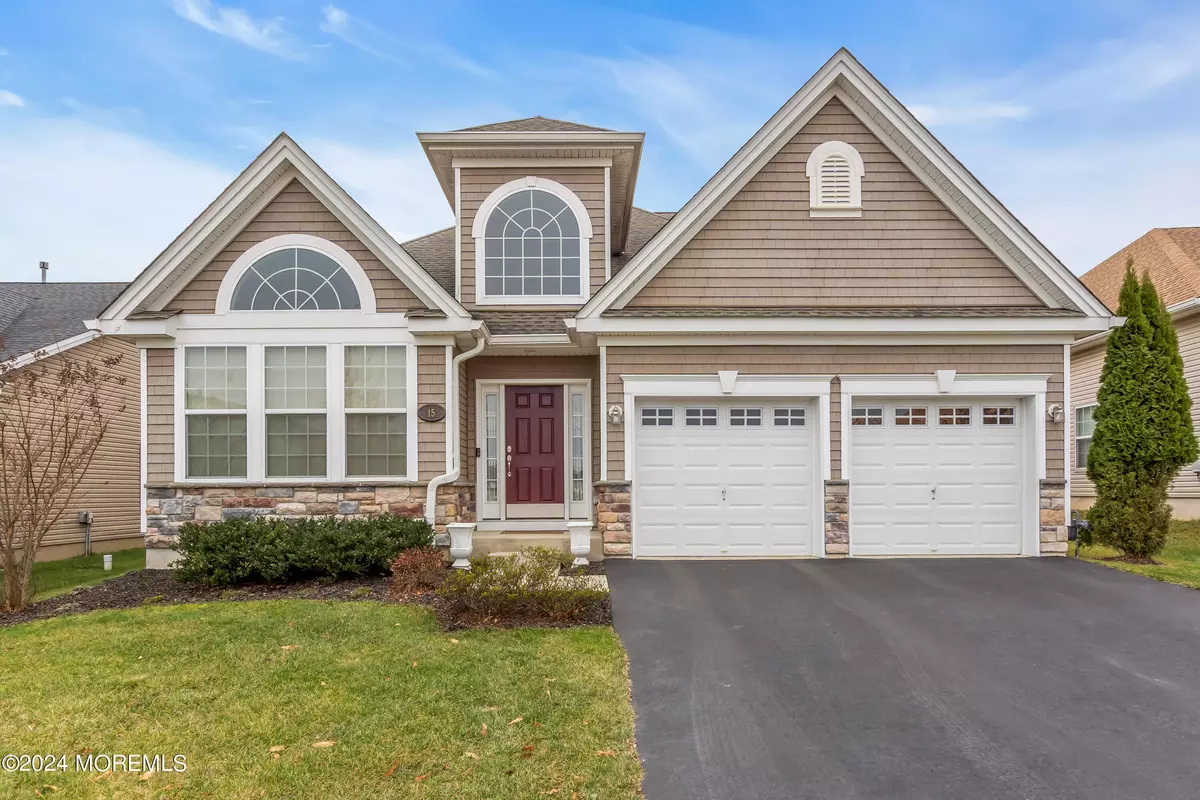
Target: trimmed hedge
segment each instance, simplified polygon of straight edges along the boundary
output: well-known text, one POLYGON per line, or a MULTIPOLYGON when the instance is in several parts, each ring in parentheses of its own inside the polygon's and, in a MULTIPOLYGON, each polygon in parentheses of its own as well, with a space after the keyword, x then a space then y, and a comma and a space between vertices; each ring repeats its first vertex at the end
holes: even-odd
POLYGON ((602 610, 609 597, 608 590, 594 588, 585 576, 559 574, 564 554, 545 547, 524 548, 512 556, 484 556, 471 558, 471 570, 450 570, 437 592, 454 616, 469 619, 500 619, 512 622, 546 620, 562 622, 587 618, 602 610))
POLYGON ((434 538, 432 528, 426 520, 385 514, 367 519, 326 517, 283 520, 266 517, 228 520, 204 524, 188 523, 183 526, 176 548, 182 557, 175 567, 180 579, 218 586, 228 586, 251 583, 282 584, 317 578, 334 580, 360 576, 385 575, 396 556, 405 549, 431 546, 434 538))

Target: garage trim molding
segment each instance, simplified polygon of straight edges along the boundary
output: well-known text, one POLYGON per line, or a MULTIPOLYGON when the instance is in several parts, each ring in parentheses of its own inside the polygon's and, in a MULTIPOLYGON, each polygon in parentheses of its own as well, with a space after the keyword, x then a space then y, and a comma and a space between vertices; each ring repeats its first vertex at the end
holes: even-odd
MULTIPOLYGON (((1045 374, 982 374, 960 375, 951 370, 939 370, 941 374, 895 375, 840 375, 841 439, 841 477, 849 483, 853 493, 851 451, 851 409, 854 397, 936 397, 940 396, 1013 397, 1025 399, 1031 420, 1032 452, 1035 480, 1026 480, 1027 509, 1025 527, 1022 537, 1022 555, 1039 555, 1038 482, 1046 477, 1046 394, 1050 376, 1045 374)), ((850 537, 853 548, 853 517, 850 521, 850 537)))
MULTIPOLYGON (((636 508, 635 441, 637 398, 652 397, 688 398, 693 397, 733 398, 738 397, 780 398, 817 398, 820 418, 819 442, 822 481, 831 479, 831 451, 830 404, 832 375, 744 375, 733 371, 731 391, 724 391, 721 378, 717 373, 681 375, 621 375, 624 391, 624 445, 625 475, 630 484, 631 508, 636 508)), ((824 515, 823 507, 814 523, 820 542, 814 542, 814 554, 824 558, 824 515)), ((631 556, 636 558, 638 553, 637 516, 635 512, 631 522, 631 556)), ((729 387, 730 379, 726 373, 725 385, 729 387)))

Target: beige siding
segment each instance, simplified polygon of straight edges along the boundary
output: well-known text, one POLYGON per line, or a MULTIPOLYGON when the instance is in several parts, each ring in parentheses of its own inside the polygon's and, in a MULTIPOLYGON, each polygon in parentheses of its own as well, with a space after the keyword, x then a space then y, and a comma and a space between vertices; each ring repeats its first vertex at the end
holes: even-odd
MULTIPOLYGON (((589 212, 593 233, 589 252, 590 266, 590 289, 593 294, 605 282, 604 223, 604 170, 600 167, 554 167, 552 161, 548 161, 547 167, 538 169, 488 168, 462 168, 460 175, 460 195, 462 222, 460 228, 461 244, 462 302, 468 309, 475 308, 476 279, 475 272, 475 249, 472 231, 476 211, 492 191, 508 182, 533 174, 561 183, 577 195, 589 212)), ((544 311, 553 307, 537 306, 544 311)))
POLYGON ((463 480, 476 480, 476 462, 473 451, 476 446, 477 400, 475 382, 479 380, 577 380, 590 379, 592 383, 592 480, 599 480, 600 422, 599 356, 566 357, 482 356, 467 362, 467 372, 465 400, 467 415, 463 436, 464 452, 464 464, 463 480))
MULTIPOLYGON (((1096 403, 1106 349, 1102 344, 1083 351, 1073 352, 1071 367, 1071 422, 1072 498, 1094 497, 1095 491, 1084 470, 1075 462, 1074 441, 1074 409, 1096 403)), ((1197 393, 1200 388, 1200 315, 1175 321, 1185 376, 1193 402, 1192 410, 1193 428, 1200 432, 1200 397, 1197 393)), ((1176 499, 1200 499, 1200 480, 1190 466, 1182 468, 1169 488, 1169 497, 1176 499)))
MULTIPOLYGON (((1059 345, 1001 346, 964 345, 960 346, 798 346, 609 347, 607 351, 607 394, 603 406, 623 403, 622 375, 677 374, 714 374, 718 370, 737 370, 743 374, 802 374, 823 375, 856 374, 931 374, 937 369, 955 369, 961 373, 1004 374, 1050 374, 1046 404, 1063 403, 1063 347, 1059 345)), ((1063 478, 1063 424, 1047 423, 1046 461, 1047 478, 1063 478)), ((624 426, 610 426, 608 441, 609 479, 619 480, 625 477, 624 426)), ((835 380, 831 402, 831 457, 833 478, 841 475, 839 389, 835 380)))
POLYGON ((214 313, 217 294, 223 277, 235 260, 251 246, 277 235, 303 233, 321 237, 340 245, 360 264, 370 279, 375 294, 377 310, 381 312, 401 312, 425 306, 404 283, 388 268, 299 181, 293 180, 274 200, 263 209, 211 263, 170 301, 165 308, 188 313, 214 313))
POLYGON ((81 554, 85 528, 77 523, 77 514, 87 509, 95 516, 90 537, 94 543, 134 538, 140 536, 140 415, 139 406, 140 384, 138 351, 132 344, 118 339, 99 339, 77 347, 65 353, 48 357, 28 369, 46 369, 49 381, 68 359, 80 363, 97 363, 98 367, 124 379, 124 385, 114 384, 104 401, 106 411, 111 412, 106 433, 69 506, 41 542, 43 547, 79 545, 59 555, 81 554), (99 366, 100 359, 119 356, 119 362, 110 367, 99 366))
MULTIPOLYGON (((418 404, 436 403, 446 405, 446 346, 420 346, 418 350, 418 404)), ((426 481, 446 473, 446 420, 434 423, 417 420, 418 439, 418 458, 419 480, 426 481)))
POLYGON ((158 485, 174 482, 174 349, 147 349, 147 484, 158 485))
POLYGON ((633 306, 698 306, 727 305, 748 307, 927 306, 1041 306, 1041 302, 842 104, 832 99, 664 268, 628 305, 633 306), (804 172, 808 156, 818 144, 834 139, 848 142, 860 152, 866 169, 862 184, 863 212, 861 218, 811 219, 808 213, 809 184, 804 172))

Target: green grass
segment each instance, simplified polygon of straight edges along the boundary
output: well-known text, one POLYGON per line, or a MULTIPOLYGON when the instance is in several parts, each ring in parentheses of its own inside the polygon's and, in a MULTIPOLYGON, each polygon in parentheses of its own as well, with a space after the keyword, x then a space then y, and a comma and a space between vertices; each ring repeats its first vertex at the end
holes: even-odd
POLYGON ((1129 564, 1117 561, 1103 560, 1118 555, 1115 550, 1098 546, 1082 548, 1081 557, 1100 564, 1162 581, 1200 589, 1200 520, 1173 521, 1165 549, 1156 559, 1161 565, 1147 565, 1129 564))
POLYGON ((140 548, 113 552, 113 569, 107 573, 103 569, 103 556, 99 554, 35 563, 33 576, 35 594, 34 601, 46 599, 66 592, 77 587, 93 585, 128 572, 145 568, 145 550, 140 548))
POLYGON ((73 773, 18 775, 0 773, 0 797, 29 796, 48 783, 59 788, 42 796, 80 798, 220 798, 224 800, 350 798, 638 798, 640 781, 623 651, 610 628, 441 632, 426 609, 365 602, 277 601, 146 608, 61 617, 0 630, 0 740, 2 753, 67 753, 72 764, 77 752, 184 754, 186 773, 158 773, 142 781, 138 774, 88 775, 73 773), (321 741, 337 742, 333 747, 313 748, 321 741))

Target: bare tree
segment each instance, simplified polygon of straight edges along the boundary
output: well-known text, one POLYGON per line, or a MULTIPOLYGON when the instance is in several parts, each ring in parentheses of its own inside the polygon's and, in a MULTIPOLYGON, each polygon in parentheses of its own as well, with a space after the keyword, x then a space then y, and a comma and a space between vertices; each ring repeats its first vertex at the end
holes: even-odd
POLYGON ((109 421, 125 410, 121 389, 127 379, 116 372, 122 355, 79 356, 75 350, 23 365, 13 358, 0 362, 0 560, 3 577, 3 601, 0 611, 21 610, 32 599, 32 571, 35 558, 45 536, 69 509, 109 427, 109 421))

